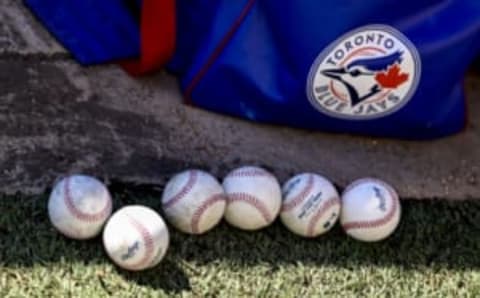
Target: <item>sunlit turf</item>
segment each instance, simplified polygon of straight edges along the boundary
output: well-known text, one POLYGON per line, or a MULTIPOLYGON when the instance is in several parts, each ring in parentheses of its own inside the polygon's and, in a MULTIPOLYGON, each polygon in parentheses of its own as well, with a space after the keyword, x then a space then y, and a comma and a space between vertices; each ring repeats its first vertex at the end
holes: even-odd
MULTIPOLYGON (((286 297, 335 296, 357 297, 361 296, 412 297, 424 296, 435 297, 480 297, 480 203, 474 201, 457 203, 434 201, 402 201, 403 212, 400 226, 388 240, 378 243, 361 243, 347 237, 338 225, 328 234, 312 240, 299 238, 286 230, 279 221, 267 229, 251 233, 239 231, 223 223, 205 236, 190 236, 171 230, 171 245, 166 257, 159 266, 146 272, 130 273, 117 268, 109 261, 103 250, 100 237, 86 242, 70 240, 58 234, 49 223, 46 211, 46 197, 26 197, 17 196, 0 198, 0 297, 154 297, 170 295, 202 297, 207 296, 235 297, 240 296, 286 297)), ((137 202, 159 210, 159 199, 144 193, 122 192, 114 193, 116 207, 137 202)))

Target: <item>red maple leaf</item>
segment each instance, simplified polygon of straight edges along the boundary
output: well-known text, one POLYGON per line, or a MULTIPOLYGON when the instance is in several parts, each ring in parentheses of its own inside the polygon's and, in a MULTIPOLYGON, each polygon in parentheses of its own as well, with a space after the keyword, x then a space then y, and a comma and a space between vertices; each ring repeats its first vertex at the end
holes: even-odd
POLYGON ((382 87, 387 88, 395 89, 396 88, 408 80, 409 76, 409 74, 405 73, 400 73, 401 70, 398 64, 396 64, 392 66, 385 72, 378 73, 375 77, 375 79, 382 87))

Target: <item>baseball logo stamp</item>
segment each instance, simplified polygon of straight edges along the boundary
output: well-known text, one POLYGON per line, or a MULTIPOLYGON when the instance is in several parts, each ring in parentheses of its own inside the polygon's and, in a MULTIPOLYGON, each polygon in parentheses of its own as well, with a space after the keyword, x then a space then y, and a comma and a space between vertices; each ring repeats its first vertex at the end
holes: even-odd
POLYGON ((342 205, 340 221, 346 233, 350 236, 361 241, 379 241, 384 239, 391 235, 399 224, 401 213, 401 208, 398 195, 394 188, 385 182, 378 179, 370 178, 363 178, 353 182, 347 187, 342 195, 342 205))
POLYGON ((107 254, 116 265, 125 269, 133 271, 139 271, 154 267, 163 259, 169 246, 170 238, 168 229, 163 219, 157 212, 150 208, 139 205, 130 205, 122 208, 115 212, 110 218, 106 224, 103 233, 103 242, 104 248, 107 254))
POLYGON ((332 228, 340 213, 340 202, 339 195, 333 184, 324 177, 313 173, 303 173, 293 177, 286 182, 283 187, 282 198, 282 206, 280 216, 282 223, 291 231, 298 235, 305 237, 316 237, 327 232, 332 228))

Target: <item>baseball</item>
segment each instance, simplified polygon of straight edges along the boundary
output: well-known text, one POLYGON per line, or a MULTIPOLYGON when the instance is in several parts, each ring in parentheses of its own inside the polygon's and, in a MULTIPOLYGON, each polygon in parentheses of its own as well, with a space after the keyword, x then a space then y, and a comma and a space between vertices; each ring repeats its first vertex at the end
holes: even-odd
POLYGON ((304 173, 295 176, 288 180, 284 185, 282 189, 282 206, 280 214, 280 218, 283 224, 291 231, 301 236, 308 237, 316 237, 330 230, 334 225, 340 214, 340 200, 339 195, 332 183, 325 178, 319 175, 311 173, 304 173))
POLYGON ((133 205, 124 207, 114 213, 107 223, 103 233, 103 242, 105 250, 114 263, 127 270, 136 271, 144 270, 156 266, 163 258, 167 250, 169 243, 169 234, 166 226, 162 218, 153 210, 143 206, 133 205))
POLYGON ((93 177, 82 175, 73 175, 61 179, 54 187, 49 198, 48 205, 48 212, 50 220, 54 227, 60 232, 66 236, 75 239, 86 239, 93 238, 101 232, 102 227, 112 211, 112 202, 110 194, 105 185, 101 182, 93 177))
POLYGON ((222 186, 213 176, 206 172, 198 170, 187 170, 176 175, 167 183, 162 198, 162 206, 167 220, 175 227, 183 232, 191 234, 201 234, 207 232, 219 223, 223 217, 226 205, 225 195, 222 186))
POLYGON ((347 187, 342 196, 341 224, 348 235, 358 240, 371 242, 383 240, 393 232, 399 223, 401 210, 399 199, 395 190, 389 185, 381 180, 370 178, 366 178, 355 181, 347 187))
POLYGON ((280 210, 281 204, 281 191, 280 186, 276 178, 266 170, 258 167, 247 166, 233 170, 224 178, 223 187, 227 196, 227 205, 225 213, 225 218, 228 223, 238 228, 246 230, 257 230, 269 225, 274 221, 280 210))

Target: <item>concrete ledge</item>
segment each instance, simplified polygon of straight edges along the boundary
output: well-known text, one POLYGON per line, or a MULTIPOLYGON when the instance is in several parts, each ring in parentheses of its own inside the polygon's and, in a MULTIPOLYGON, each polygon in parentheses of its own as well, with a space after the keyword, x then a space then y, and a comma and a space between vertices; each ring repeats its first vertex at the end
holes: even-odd
POLYGON ((404 198, 423 199, 429 198, 450 199, 463 199, 480 198, 479 176, 480 154, 480 108, 478 100, 480 96, 480 79, 472 76, 467 81, 472 122, 466 132, 452 137, 430 142, 410 142, 309 132, 293 129, 261 125, 210 113, 183 105, 175 78, 163 73, 141 80, 132 79, 115 66, 83 68, 72 62, 36 61, 17 59, 0 59, 0 163, 2 167, 0 178, 0 192, 10 194, 18 191, 28 194, 44 192, 60 174, 72 172, 90 173, 108 180, 113 179, 126 183, 162 185, 174 173, 188 167, 200 167, 211 171, 220 178, 233 167, 245 164, 256 164, 269 168, 283 181, 291 174, 306 171, 321 172, 342 188, 354 179, 366 176, 376 176, 393 184, 404 198))
POLYGON ((16 56, 37 55, 45 58, 52 57, 69 57, 67 51, 52 38, 50 34, 41 26, 31 14, 29 10, 24 6, 20 0, 2 0, 0 4, 0 57, 5 56, 16 56))

